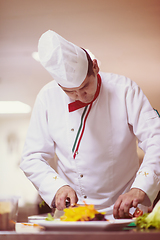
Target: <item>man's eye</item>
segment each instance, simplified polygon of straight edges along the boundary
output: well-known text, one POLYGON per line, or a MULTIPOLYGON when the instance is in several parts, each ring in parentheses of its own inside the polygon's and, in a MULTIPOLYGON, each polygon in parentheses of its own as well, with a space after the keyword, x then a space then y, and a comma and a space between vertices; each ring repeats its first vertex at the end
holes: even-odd
POLYGON ((70 94, 74 93, 74 91, 64 91, 69 94, 70 94))
POLYGON ((87 88, 89 85, 89 83, 88 83, 81 89, 87 89, 87 88))

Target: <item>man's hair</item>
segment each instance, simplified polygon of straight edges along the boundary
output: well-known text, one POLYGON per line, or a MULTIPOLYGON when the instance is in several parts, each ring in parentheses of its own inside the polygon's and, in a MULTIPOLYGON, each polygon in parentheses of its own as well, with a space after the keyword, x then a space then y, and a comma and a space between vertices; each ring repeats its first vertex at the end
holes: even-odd
POLYGON ((87 51, 83 48, 82 48, 85 52, 87 56, 88 62, 88 70, 87 75, 88 77, 92 75, 95 76, 93 69, 93 62, 90 56, 87 51))

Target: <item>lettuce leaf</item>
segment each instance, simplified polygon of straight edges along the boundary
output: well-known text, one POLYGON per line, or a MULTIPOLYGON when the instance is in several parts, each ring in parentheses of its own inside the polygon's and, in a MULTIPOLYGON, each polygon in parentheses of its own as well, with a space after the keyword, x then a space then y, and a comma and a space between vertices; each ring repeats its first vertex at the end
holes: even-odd
POLYGON ((54 219, 50 213, 48 213, 48 216, 44 219, 48 221, 53 221, 54 219))
POLYGON ((160 201, 158 201, 151 213, 146 213, 141 216, 138 217, 135 222, 137 227, 140 229, 144 229, 153 228, 160 229, 160 201))

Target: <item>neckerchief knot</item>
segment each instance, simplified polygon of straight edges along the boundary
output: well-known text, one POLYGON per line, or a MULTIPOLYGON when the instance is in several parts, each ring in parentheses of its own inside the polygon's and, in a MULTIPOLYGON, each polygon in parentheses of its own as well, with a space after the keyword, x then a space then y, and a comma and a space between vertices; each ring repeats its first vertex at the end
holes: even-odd
POLYGON ((99 74, 97 76, 97 88, 94 98, 91 102, 87 103, 84 103, 78 100, 77 100, 73 102, 68 104, 69 113, 70 112, 72 112, 76 110, 84 107, 91 104, 91 103, 95 101, 95 100, 98 96, 100 91, 101 83, 101 78, 99 74))

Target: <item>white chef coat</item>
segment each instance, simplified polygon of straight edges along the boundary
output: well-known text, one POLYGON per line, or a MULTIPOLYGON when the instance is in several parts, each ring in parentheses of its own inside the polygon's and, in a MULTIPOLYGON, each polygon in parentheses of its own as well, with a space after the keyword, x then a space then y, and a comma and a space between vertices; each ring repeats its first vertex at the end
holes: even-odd
POLYGON ((42 88, 36 99, 25 143, 21 165, 20 167, 35 186, 43 199, 50 207, 57 190, 64 185, 69 185, 76 191, 80 205, 84 201, 89 204, 94 204, 96 209, 101 211, 105 210, 108 214, 112 214, 113 206, 119 195, 125 193, 131 188, 138 188, 144 191, 148 197, 144 203, 149 205, 155 198, 160 188, 160 119, 157 113, 153 109, 146 97, 136 83, 125 77, 114 74, 100 72, 102 82, 99 95, 94 102, 87 118, 83 135, 79 147, 75 160, 73 157, 72 148, 81 122, 81 118, 84 108, 71 112, 68 111, 68 105, 72 101, 57 84, 56 81, 52 81, 42 88), (139 160, 137 155, 136 142, 138 137, 139 146, 146 154, 139 170, 139 160), (54 152, 58 155, 57 169, 58 173, 51 168, 47 161, 54 156, 54 152))

